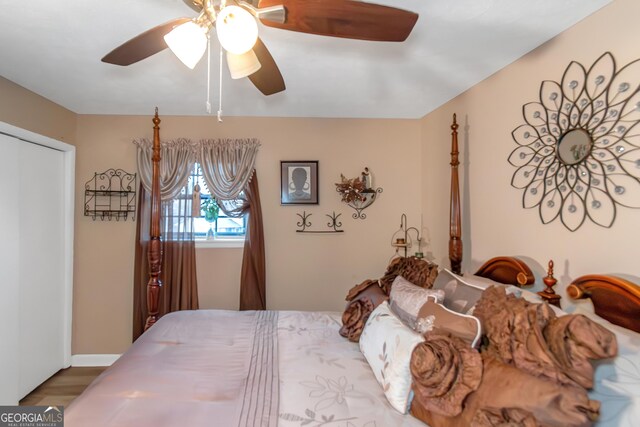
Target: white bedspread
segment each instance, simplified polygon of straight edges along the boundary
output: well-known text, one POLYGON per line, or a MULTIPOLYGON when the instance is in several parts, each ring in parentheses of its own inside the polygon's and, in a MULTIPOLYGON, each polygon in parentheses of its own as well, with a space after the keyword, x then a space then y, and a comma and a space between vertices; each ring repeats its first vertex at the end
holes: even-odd
POLYGON ((195 427, 204 426, 227 427, 276 427, 278 422, 277 311, 245 312, 202 310, 172 313, 162 318, 148 331, 144 333, 116 363, 100 375, 65 411, 65 427, 195 427))
POLYGON ((235 427, 298 426, 321 427, 416 427, 425 425, 408 415, 401 415, 390 406, 358 346, 339 336, 340 313, 290 312, 241 312, 218 310, 199 310, 173 313, 164 317, 138 340, 114 365, 103 373, 65 412, 65 425, 81 427, 235 427))
MULTIPOLYGON (((202 310, 175 313, 165 317, 147 333, 111 368, 104 372, 65 412, 65 425, 100 427, 110 426, 223 427, 251 426, 262 427, 273 421, 279 427, 425 427, 423 423, 409 415, 401 415, 390 406, 358 346, 339 335, 341 313, 281 311, 277 313, 277 332, 271 348, 268 342, 251 359, 256 324, 274 312, 237 312, 217 310, 202 310), (255 416, 255 388, 246 386, 252 382, 264 388, 266 398, 259 408, 264 408, 262 416, 255 416), (267 378, 277 378, 278 374, 269 370, 271 360, 278 364, 279 381, 270 385, 267 378), (246 368, 259 365, 257 380, 251 380, 246 368), (239 422, 236 408, 246 405, 251 411, 243 411, 239 422)), ((606 324, 618 337, 619 357, 598 365, 595 376, 595 389, 589 394, 602 402, 601 418, 596 427, 634 427, 640 425, 640 334, 606 324)))
POLYGON ((350 342, 337 333, 341 323, 341 313, 301 312, 280 311, 278 333, 281 389, 280 394, 279 427, 303 426, 320 427, 424 427, 425 424, 409 415, 403 415, 394 410, 386 399, 382 390, 357 344, 350 342))

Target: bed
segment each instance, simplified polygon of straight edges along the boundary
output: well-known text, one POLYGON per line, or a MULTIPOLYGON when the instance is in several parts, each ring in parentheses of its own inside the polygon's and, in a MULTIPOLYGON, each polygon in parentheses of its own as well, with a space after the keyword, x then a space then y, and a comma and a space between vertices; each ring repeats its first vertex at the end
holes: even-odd
POLYGON ((585 275, 574 280, 566 290, 569 297, 576 300, 581 300, 585 303, 578 305, 574 313, 585 315, 615 333, 619 350, 616 359, 598 365, 594 379, 595 385, 591 395, 602 403, 601 416, 598 425, 607 426, 637 426, 640 418, 640 286, 622 278, 608 275, 585 275))
MULTIPOLYGON (((387 353, 394 341, 385 342, 382 353, 370 353, 368 345, 384 334, 385 310, 403 280, 412 286, 441 293, 443 304, 468 313, 472 304, 473 314, 463 314, 463 328, 474 324, 471 318, 484 316, 489 325, 498 298, 555 319, 564 313, 543 307, 535 294, 521 287, 534 282, 531 270, 523 261, 512 257, 497 257, 487 261, 474 277, 459 276, 462 252, 457 166, 457 123, 452 123, 452 177, 450 243, 451 270, 439 270, 436 265, 414 258, 394 258, 380 278, 366 280, 349 290, 345 312, 253 311, 196 310, 172 313, 158 319, 160 256, 158 175, 159 159, 159 117, 154 116, 154 174, 152 208, 147 330, 127 352, 89 386, 65 411, 65 425, 70 426, 325 426, 358 427, 498 425, 522 426, 553 425, 555 412, 542 410, 546 425, 511 407, 488 408, 480 392, 486 381, 472 378, 471 372, 491 372, 475 350, 455 336, 456 322, 446 322, 422 335, 422 342, 411 351, 411 376, 400 395, 400 408, 410 412, 403 415, 389 395, 397 386, 386 373, 388 365, 396 362, 387 353), (440 357, 443 367, 460 358, 462 365, 433 374, 428 351, 441 351, 451 357, 440 357), (457 369, 461 372, 452 392, 433 392, 434 378, 439 386, 457 369), (416 352, 422 352, 422 365, 414 363, 416 352), (456 416, 442 416, 453 408, 460 411, 456 416), (451 338, 456 340, 456 349, 445 347, 451 338), (373 368, 376 357, 384 368, 373 368), (482 407, 469 416, 472 406, 482 407), (482 420, 474 415, 483 412, 482 420)), ((633 426, 640 418, 640 336, 636 328, 640 305, 640 287, 605 275, 577 279, 570 287, 570 296, 593 301, 577 306, 590 324, 604 325, 610 332, 597 331, 605 348, 593 376, 593 389, 575 402, 545 382, 561 403, 580 412, 585 404, 594 415, 598 401, 603 402, 597 426, 633 426)), ((503 388, 507 394, 520 396, 520 401, 533 401, 517 381, 503 388)), ((581 419, 554 425, 591 425, 581 419)), ((487 325, 478 323, 478 331, 491 338, 487 325)), ((559 407, 560 418, 567 420, 565 408, 559 407)), ((401 340, 395 339, 397 349, 401 340)))

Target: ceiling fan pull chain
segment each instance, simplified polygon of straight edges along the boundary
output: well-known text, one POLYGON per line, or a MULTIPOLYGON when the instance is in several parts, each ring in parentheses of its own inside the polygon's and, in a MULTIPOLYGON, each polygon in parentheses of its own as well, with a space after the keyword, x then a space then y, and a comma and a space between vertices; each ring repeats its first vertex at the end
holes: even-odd
POLYGON ((221 45, 220 44, 219 65, 220 63, 219 72, 219 108, 217 113, 218 121, 218 122, 222 122, 222 83, 223 61, 223 49, 221 45))
POLYGON ((212 110, 211 108, 210 95, 210 90, 211 68, 211 61, 210 42, 210 38, 211 37, 207 36, 207 93, 206 110, 207 114, 211 114, 212 110))

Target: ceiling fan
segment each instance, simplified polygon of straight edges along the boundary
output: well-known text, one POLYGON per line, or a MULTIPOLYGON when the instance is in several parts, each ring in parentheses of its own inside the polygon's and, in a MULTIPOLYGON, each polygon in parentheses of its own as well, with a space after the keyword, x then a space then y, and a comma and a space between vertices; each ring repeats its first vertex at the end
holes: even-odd
POLYGON ((286 90, 284 80, 271 54, 258 36, 257 19, 266 26, 319 35, 373 41, 386 41, 397 42, 404 41, 410 34, 418 18, 418 14, 401 9, 351 0, 182 0, 200 15, 195 18, 178 18, 150 29, 119 46, 102 58, 103 62, 124 66, 138 62, 169 47, 187 67, 193 68, 204 54, 210 32, 215 27, 218 38, 225 51, 232 78, 248 77, 255 86, 266 96, 286 90))

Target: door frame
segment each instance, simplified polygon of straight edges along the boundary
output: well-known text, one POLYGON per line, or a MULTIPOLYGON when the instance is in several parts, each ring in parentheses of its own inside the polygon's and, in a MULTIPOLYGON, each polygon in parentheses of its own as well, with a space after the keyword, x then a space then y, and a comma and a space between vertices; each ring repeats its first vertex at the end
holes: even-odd
POLYGON ((75 180, 75 154, 76 149, 73 145, 17 127, 0 121, 0 133, 27 142, 54 149, 63 153, 64 165, 63 187, 64 225, 64 247, 63 251, 64 263, 64 294, 63 299, 64 303, 63 312, 64 323, 63 340, 63 352, 64 368, 71 366, 72 315, 73 305, 73 259, 75 180))

